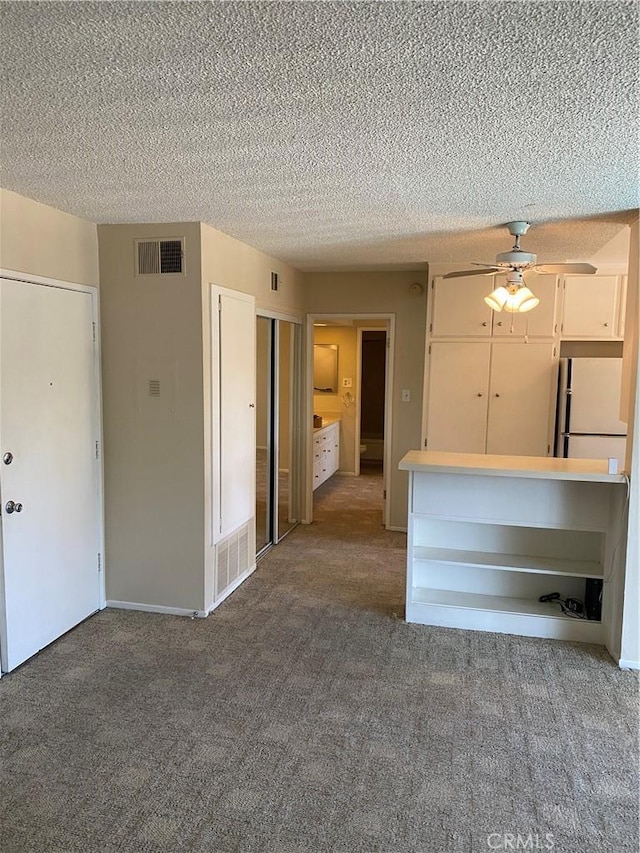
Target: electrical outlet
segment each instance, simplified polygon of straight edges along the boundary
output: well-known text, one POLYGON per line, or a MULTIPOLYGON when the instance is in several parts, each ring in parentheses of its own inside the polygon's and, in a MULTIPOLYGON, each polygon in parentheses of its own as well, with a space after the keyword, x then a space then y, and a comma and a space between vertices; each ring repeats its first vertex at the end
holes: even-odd
POLYGON ((344 378, 343 377, 342 382, 343 387, 347 388, 351 388, 352 386, 352 378, 344 378))
POLYGON ((402 389, 401 396, 402 403, 403 402, 410 402, 411 397, 411 393, 409 389, 402 389))

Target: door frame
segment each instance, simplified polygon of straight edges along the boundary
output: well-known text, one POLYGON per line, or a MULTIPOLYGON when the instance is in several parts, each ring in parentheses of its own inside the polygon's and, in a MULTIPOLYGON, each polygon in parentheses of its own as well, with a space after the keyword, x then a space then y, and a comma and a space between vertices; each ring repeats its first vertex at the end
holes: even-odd
MULTIPOLYGON (((95 339, 93 354, 94 397, 92 406, 94 435, 96 436, 98 458, 96 508, 96 518, 98 526, 99 592, 99 610, 106 608, 106 585, 105 578, 106 572, 104 506, 104 448, 102 414, 101 351, 99 292, 97 287, 59 280, 8 269, 0 268, 0 277, 20 283, 49 287, 85 293, 90 296, 92 317, 95 339)), ((2 541, 2 519, 0 515, 0 596, 4 602, 4 571, 2 541)), ((0 611, 0 619, 4 620, 4 606, 0 611)), ((3 633, 6 633, 6 625, 3 625, 3 633)))
MULTIPOLYGON (((305 471, 304 507, 302 523, 310 524, 313 520, 313 370, 314 323, 330 320, 375 321, 386 321, 387 353, 385 372, 385 437, 383 467, 383 485, 386 495, 384 500, 383 521, 385 529, 391 529, 390 517, 391 499, 390 491, 393 427, 392 410, 394 387, 395 324, 395 314, 382 312, 334 312, 308 314, 306 326, 306 367, 305 422, 309 427, 302 430, 304 443, 305 471)), ((358 334, 357 373, 357 393, 360 398, 361 342, 361 334, 358 334)), ((356 415, 358 427, 356 437, 356 472, 359 472, 359 434, 360 404, 358 403, 356 415)))

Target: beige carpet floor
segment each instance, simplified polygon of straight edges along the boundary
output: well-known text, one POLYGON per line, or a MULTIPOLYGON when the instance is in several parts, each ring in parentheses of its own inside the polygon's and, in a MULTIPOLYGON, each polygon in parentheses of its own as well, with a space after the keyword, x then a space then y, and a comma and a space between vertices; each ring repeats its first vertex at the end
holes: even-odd
POLYGON ((408 625, 403 620, 405 536, 381 528, 381 482, 378 476, 334 477, 316 492, 316 522, 297 528, 262 560, 256 573, 207 620, 109 610, 85 622, 0 683, 0 850, 4 853, 179 853, 259 853, 484 853, 491 850, 553 850, 557 853, 620 853, 638 850, 638 678, 618 669, 601 647, 408 625))

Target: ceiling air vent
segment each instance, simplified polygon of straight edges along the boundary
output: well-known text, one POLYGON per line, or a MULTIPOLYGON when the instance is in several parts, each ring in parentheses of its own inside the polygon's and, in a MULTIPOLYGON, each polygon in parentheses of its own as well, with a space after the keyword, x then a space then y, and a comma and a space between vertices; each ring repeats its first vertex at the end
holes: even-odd
POLYGON ((277 272, 271 271, 271 291, 279 291, 279 276, 277 272))
POLYGON ((136 240, 136 274, 141 275, 178 274, 184 274, 184 254, 182 237, 173 239, 153 240, 136 240))

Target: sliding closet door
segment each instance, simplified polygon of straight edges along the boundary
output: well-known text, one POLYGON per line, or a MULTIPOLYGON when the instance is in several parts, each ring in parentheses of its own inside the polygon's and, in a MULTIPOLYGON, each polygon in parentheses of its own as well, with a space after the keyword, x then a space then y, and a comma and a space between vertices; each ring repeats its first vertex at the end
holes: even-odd
POLYGON ((272 467, 271 463, 273 450, 271 404, 273 375, 272 344, 274 320, 259 315, 256 319, 256 382, 257 386, 256 403, 256 553, 260 553, 272 540, 271 532, 272 492, 272 467))
POLYGON ((297 387, 297 380, 300 375, 299 355, 301 326, 290 322, 278 321, 278 332, 277 364, 278 368, 278 410, 277 429, 278 433, 277 452, 277 539, 281 538, 298 523, 300 516, 300 431, 299 427, 300 409, 297 387))
POLYGON ((300 518, 301 435, 300 422, 302 372, 301 367, 301 325, 284 320, 258 315, 256 329, 257 342, 256 359, 257 391, 256 410, 256 553, 259 554, 271 545, 276 543, 298 523, 300 518))

